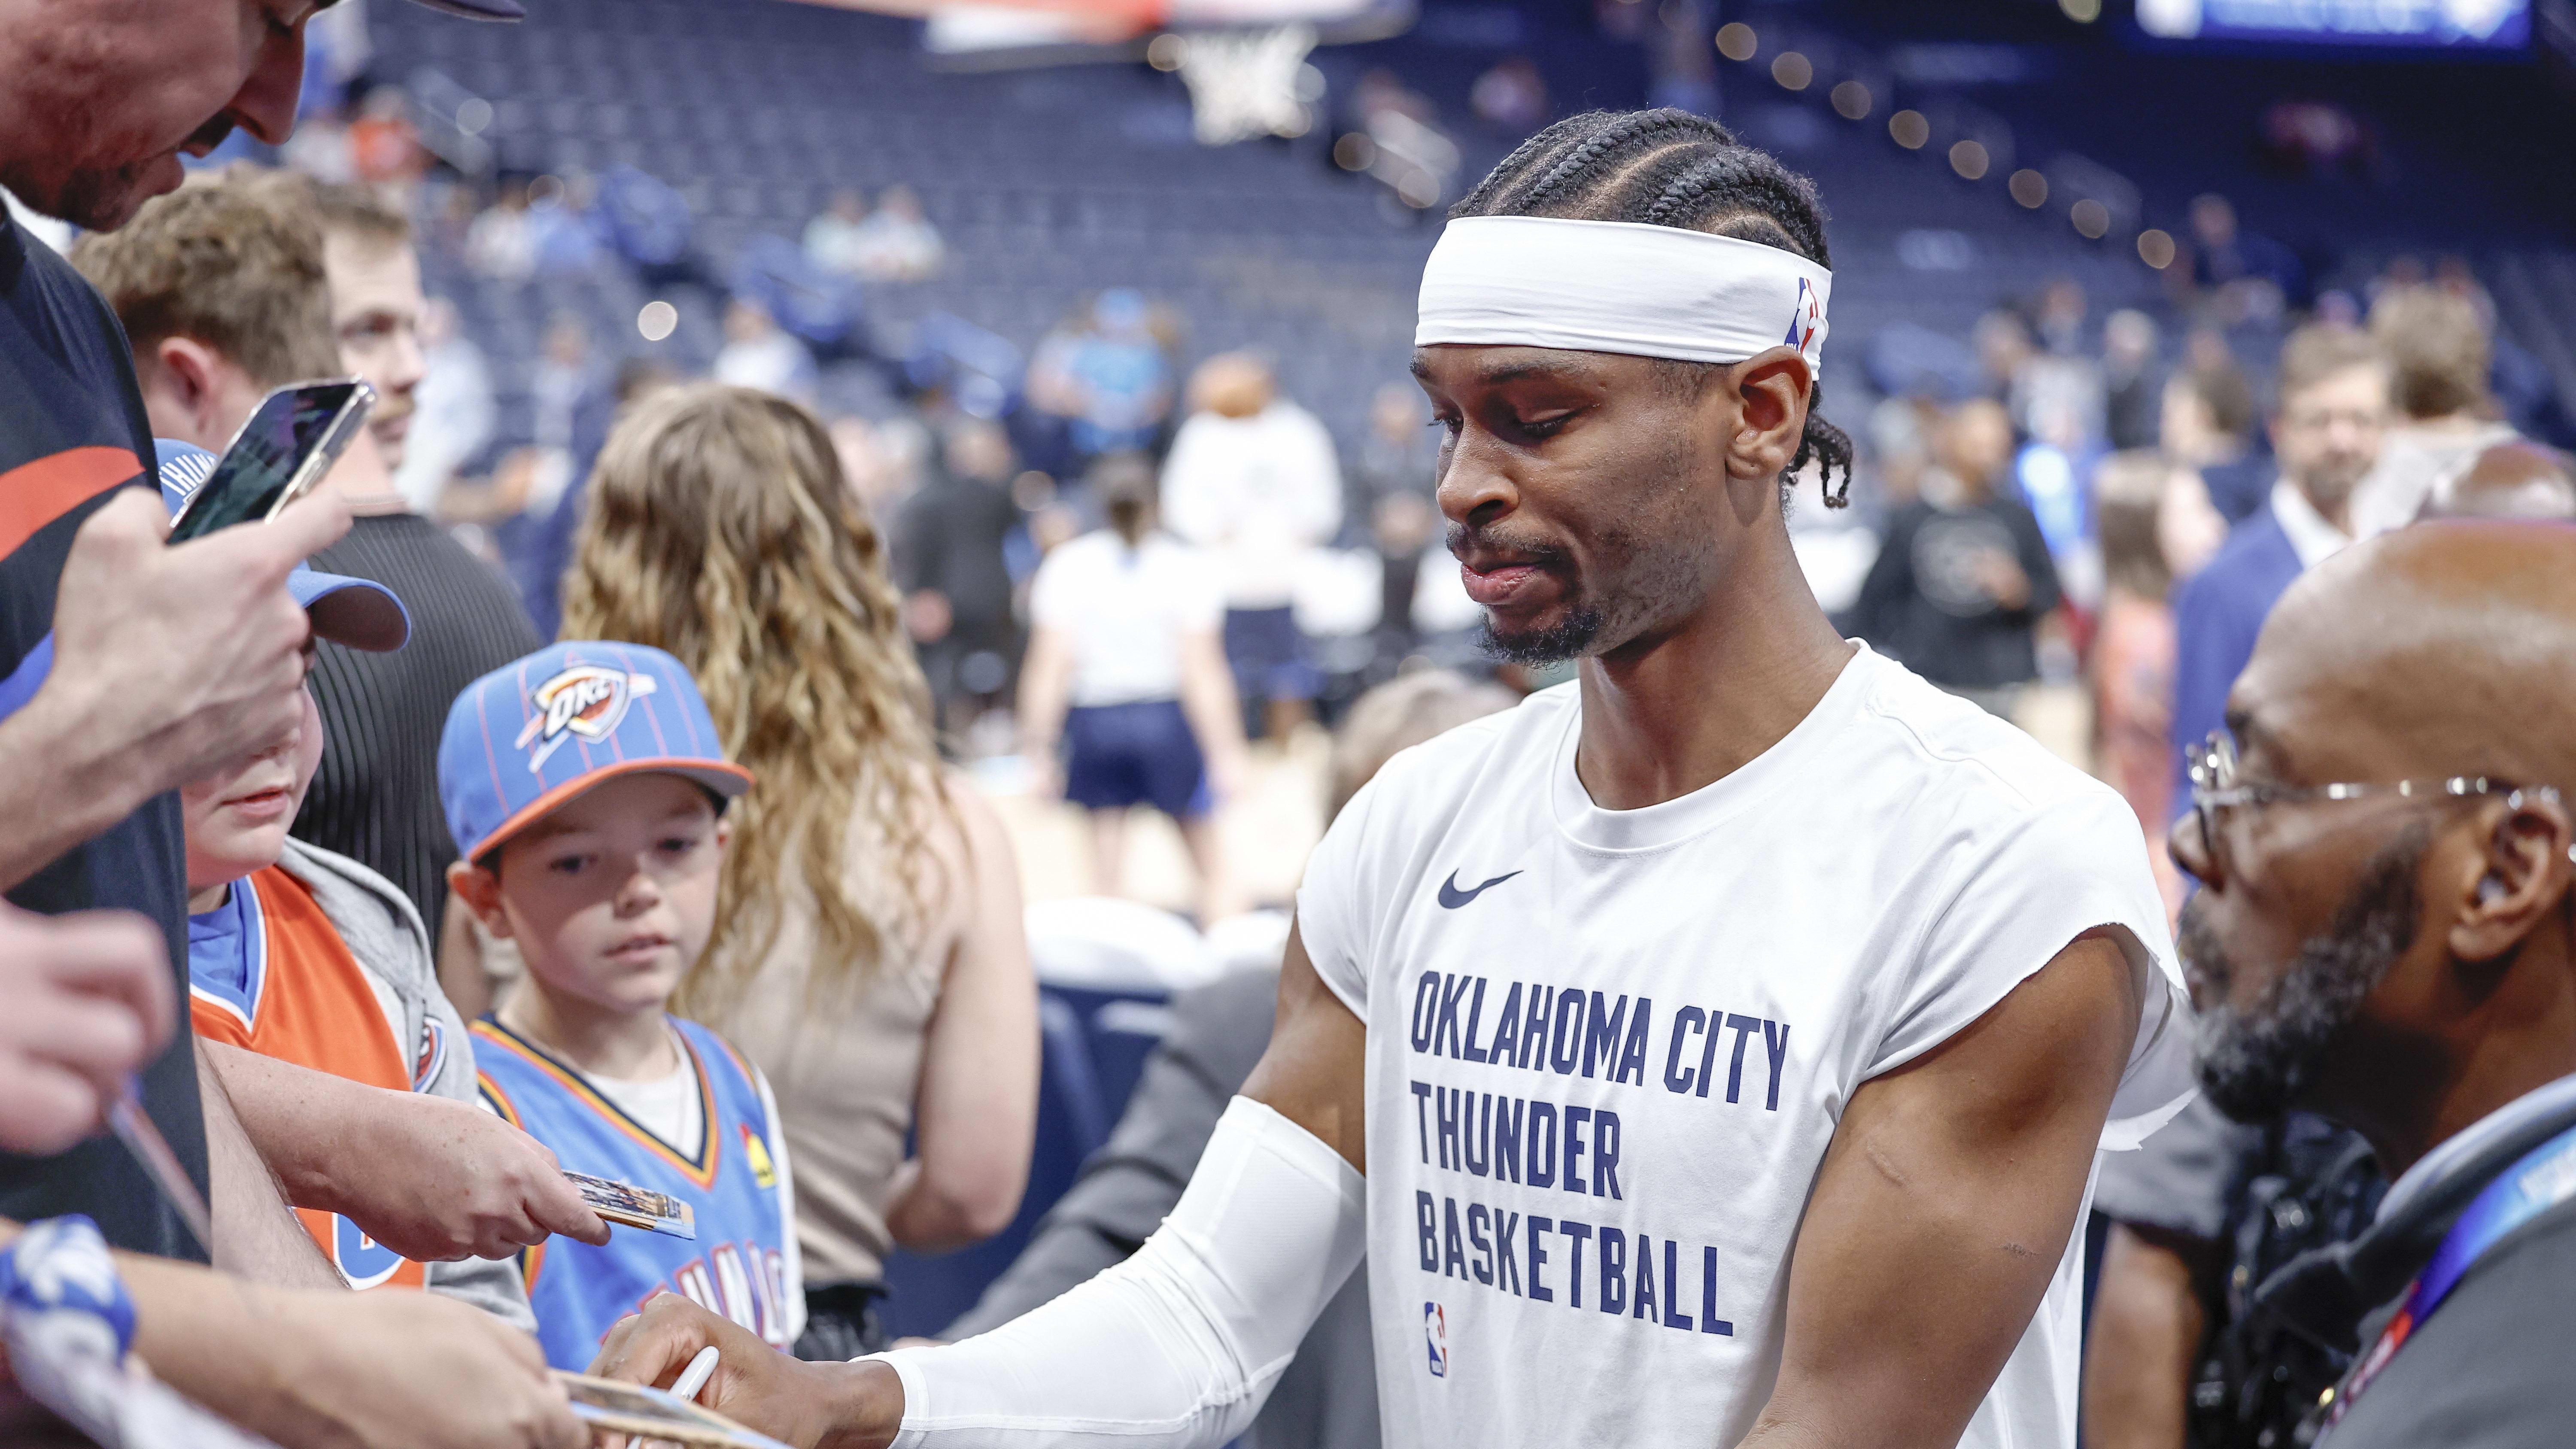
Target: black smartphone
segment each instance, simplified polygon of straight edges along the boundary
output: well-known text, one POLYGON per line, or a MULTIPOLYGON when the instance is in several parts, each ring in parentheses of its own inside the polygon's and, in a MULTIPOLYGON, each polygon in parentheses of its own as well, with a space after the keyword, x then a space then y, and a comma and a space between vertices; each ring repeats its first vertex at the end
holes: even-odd
POLYGON ((200 486, 189 497, 172 522, 169 542, 185 542, 240 523, 267 521, 318 483, 364 424, 377 395, 365 381, 353 378, 286 384, 269 393, 237 432, 200 486))

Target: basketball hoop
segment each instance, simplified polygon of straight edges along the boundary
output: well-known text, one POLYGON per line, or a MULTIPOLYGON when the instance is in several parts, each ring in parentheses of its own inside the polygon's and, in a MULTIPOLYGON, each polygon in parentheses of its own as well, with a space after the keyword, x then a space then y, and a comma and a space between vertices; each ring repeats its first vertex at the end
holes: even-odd
POLYGON ((1184 47, 1177 67, 1192 96, 1195 139, 1206 145, 1222 145, 1262 136, 1301 136, 1313 125, 1307 102, 1314 98, 1305 62, 1318 41, 1314 27, 1301 23, 1254 31, 1214 32, 1165 37, 1156 44, 1178 40, 1184 47))

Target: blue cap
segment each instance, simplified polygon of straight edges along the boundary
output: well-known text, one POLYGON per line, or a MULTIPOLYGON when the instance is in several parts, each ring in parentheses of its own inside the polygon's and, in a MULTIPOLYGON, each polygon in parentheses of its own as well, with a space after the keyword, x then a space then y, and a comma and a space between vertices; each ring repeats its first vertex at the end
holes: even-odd
POLYGON ((645 772, 680 774, 728 800, 750 788, 752 773, 724 759, 717 730, 692 676, 674 657, 647 645, 586 641, 555 644, 475 680, 449 710, 438 754, 438 788, 449 827, 465 860, 474 861, 574 797, 615 776, 645 772))
MULTIPOLYGON (((406 608, 395 594, 375 581, 323 572, 299 564, 288 577, 289 593, 307 610, 315 636, 369 652, 391 652, 407 643, 410 625, 406 608)), ((174 517, 211 474, 217 456, 202 448, 177 440, 155 439, 160 484, 165 505, 174 517)))

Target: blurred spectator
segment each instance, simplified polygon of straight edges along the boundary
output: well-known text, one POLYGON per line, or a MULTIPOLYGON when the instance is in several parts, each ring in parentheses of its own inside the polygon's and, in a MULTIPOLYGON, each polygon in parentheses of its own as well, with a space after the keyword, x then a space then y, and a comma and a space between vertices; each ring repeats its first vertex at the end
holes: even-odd
POLYGON ((1205 361, 1191 380, 1192 413, 1176 434, 1162 474, 1163 516, 1176 535, 1215 553, 1226 592, 1225 647, 1246 712, 1267 716, 1246 731, 1282 737, 1308 714, 1320 684, 1290 604, 1301 556, 1334 536, 1342 517, 1341 484, 1332 439, 1315 416, 1279 395, 1269 365, 1247 353, 1230 353, 1205 361))
POLYGON ((415 414, 407 448, 395 472, 396 485, 415 512, 434 513, 447 482, 490 441, 498 413, 489 366, 480 347, 464 335, 454 303, 442 297, 429 297, 423 303, 417 328, 425 373, 414 393, 415 414))
POLYGON ((2079 355, 2086 346, 2089 299, 2081 283, 2068 276, 2050 279, 2042 289, 2035 310, 2033 331, 2040 346, 2047 352, 2069 356, 2079 355))
POLYGON ((748 297, 736 297, 729 302, 724 319, 725 344, 714 359, 713 376, 722 383, 765 391, 810 406, 818 380, 814 355, 802 342, 779 326, 766 307, 748 297))
MULTIPOLYGON (((1237 972, 1173 998, 1171 1026, 1153 1052, 1109 1140, 1085 1162, 1074 1185, 1047 1214, 1026 1248, 969 1312, 941 1331, 949 1342, 990 1331, 1044 1304, 1130 1256, 1157 1229, 1181 1196, 1221 1115, 1268 1045, 1274 1025, 1279 970, 1266 966, 1237 972)), ((1248 1449, 1376 1449, 1380 1442, 1375 1366, 1364 1276, 1355 1273, 1310 1328, 1241 1442, 1248 1449)), ((1374 690, 1355 703, 1334 743, 1327 820, 1395 753, 1516 702, 1508 691, 1445 671, 1420 671, 1374 690)))
POLYGON ((2155 322, 2143 312, 2125 308, 2105 318, 2102 375, 2105 387, 2105 441, 2114 452, 2157 447, 2159 438, 2162 374, 2159 365, 2159 335, 2155 322))
POLYGON ((2351 543, 2350 500, 2378 462, 2390 411, 2390 371, 2385 352, 2368 335, 2314 324, 2294 333, 2283 348, 2279 371, 2279 402, 2270 425, 2279 469, 2265 507, 2237 525, 2211 563, 2183 584, 2176 597, 2177 663, 2171 768, 2178 810, 2188 784, 2184 754, 2224 724, 2225 701, 2275 601, 2297 576, 2351 543))
POLYGON ((330 107, 304 118, 278 152, 281 165, 322 182, 341 184, 358 182, 358 161, 347 118, 340 107, 330 107))
POLYGON ((1477 78, 1470 91, 1470 107, 1479 120, 1492 129, 1514 136, 1530 134, 1546 122, 1551 112, 1546 84, 1534 62, 1523 55, 1503 58, 1477 78))
POLYGON ((1362 518, 1382 500, 1401 494, 1428 497, 1436 485, 1438 448, 1420 388, 1409 382, 1383 384, 1372 397, 1368 428, 1350 457, 1346 480, 1346 511, 1362 518))
POLYGON ((2013 311, 1996 309, 1981 316, 1973 327, 1972 346, 1984 375, 1984 394, 2009 404, 2034 349, 2027 324, 2013 311))
MULTIPOLYGON (((2172 506, 2177 469, 2155 452, 2122 452, 2105 459, 2094 477, 2105 590, 2091 656, 2095 768, 2131 805, 2148 839, 2159 839, 2172 818, 2170 740, 2175 643, 2169 597, 2175 570, 2165 551, 2164 516, 2172 506)), ((2180 876, 2165 851, 2149 853, 2170 916, 2184 897, 2180 876)))
POLYGON ((2234 207, 2226 198, 2213 193, 2197 197, 2190 206, 2190 278, 2197 287, 2221 293, 2253 287, 2270 288, 2272 300, 2247 304, 2247 310, 2277 315, 2283 302, 2303 306, 2306 300, 2305 272, 2295 254, 2281 243, 2241 228, 2234 207))
POLYGON ((608 374, 594 358, 587 324, 571 313, 560 313, 550 322, 544 337, 542 354, 532 374, 531 389, 534 399, 534 441, 538 446, 586 458, 594 456, 606 434, 608 417, 614 406, 608 374))
POLYGON ((1170 415, 1173 397, 1171 362, 1153 327, 1151 309, 1141 293, 1124 288, 1102 292, 1085 317, 1070 319, 1042 341, 1029 373, 1029 399, 1041 410, 1067 420, 1067 444, 1077 466, 1103 454, 1150 449, 1170 415))
POLYGON ((2251 442, 2257 409, 2251 381, 2222 349, 2220 358, 2196 360, 2166 382, 2161 394, 2159 425, 2161 448, 2168 457, 2199 474, 2212 505, 2231 523, 2241 521, 2262 508, 2273 470, 2255 453, 2251 442))
POLYGON ((630 359, 619 366, 611 391, 612 413, 575 431, 579 450, 562 454, 564 483, 554 503, 505 533, 504 563, 528 613, 543 637, 554 638, 561 620, 561 592, 582 520, 586 517, 597 458, 615 424, 648 399, 680 381, 669 365, 652 359, 630 359))
POLYGON ((808 1316, 799 1356, 840 1361, 887 1347, 877 1311, 889 1251, 948 1252, 993 1235, 1014 1219, 1030 1167, 1039 1071, 1037 1007, 1012 838, 977 789, 940 768, 878 537, 848 496, 830 440, 810 413, 771 395, 703 383, 646 398, 603 450, 566 597, 566 635, 667 647, 701 680, 729 753, 765 783, 761 797, 735 802, 715 931, 677 998, 683 1013, 718 1027, 770 1076, 791 1156, 808 1316))
POLYGON ((1021 644, 1014 612, 1014 583, 1005 558, 1006 543, 1022 516, 1008 489, 1017 465, 1008 438, 996 422, 961 417, 947 427, 939 463, 899 512, 895 576, 904 594, 905 620, 936 704, 938 726, 951 736, 963 736, 983 712, 1009 694, 1021 644))
POLYGON ((1095 894, 1123 895, 1126 821, 1133 806, 1150 805, 1176 822, 1197 876, 1196 914, 1204 926, 1234 914, 1213 811, 1240 786, 1244 745, 1237 702, 1221 644, 1223 593, 1210 558, 1156 527, 1155 480, 1150 463, 1133 455, 1105 460, 1093 471, 1092 492, 1109 524, 1053 549, 1036 572, 1029 599, 1032 629, 1018 698, 1023 754, 1048 782, 1039 793, 1057 795, 1088 812, 1095 894))
POLYGON ((928 434, 915 419, 901 417, 875 422, 853 415, 836 418, 828 427, 846 482, 891 550, 901 546, 893 541, 892 525, 902 506, 920 485, 928 434))
POLYGON ((875 211, 857 224, 851 244, 852 269, 863 278, 881 281, 919 281, 939 273, 945 261, 945 242, 934 224, 928 220, 918 196, 909 186, 894 185, 880 194, 875 211))
POLYGON ((2514 427, 2502 421, 2488 387, 2492 358, 2487 325, 2469 296, 2426 286, 2383 290, 2371 309, 2370 332, 2389 356, 2396 415, 2377 466, 2355 492, 2351 502, 2352 535, 2361 538, 2402 526, 2416 517, 2438 479, 2464 471, 2481 452, 2517 437, 2514 427))
POLYGON ((484 277, 503 282, 525 281, 535 273, 537 262, 536 238, 530 224, 529 186, 526 178, 511 178, 503 183, 494 204, 475 218, 466 236, 466 259, 470 268, 484 277))
POLYGON ((397 86, 377 86, 366 94, 358 118, 347 129, 353 165, 358 180, 387 190, 398 199, 407 199, 411 189, 428 168, 430 160, 411 118, 410 97, 397 86))
POLYGON ((2008 718, 2021 687, 2039 674, 2034 639, 2038 623, 2060 602, 2059 578, 2031 509, 2000 490, 2013 455, 2010 421, 1999 402, 1975 398, 1953 409, 1934 436, 1935 467, 1923 477, 1923 500, 1896 510, 1887 524, 1886 539, 1855 604, 1849 628, 1936 685, 2008 718))
POLYGON ((597 183, 585 172, 572 172, 567 177, 541 176, 528 187, 530 206, 525 218, 538 275, 552 277, 581 277, 594 272, 607 254, 596 217, 597 183))
POLYGON ((856 275, 863 270, 860 259, 863 225, 868 215, 861 195, 851 188, 836 189, 825 211, 812 218, 803 234, 803 245, 809 257, 819 266, 838 272, 856 275))

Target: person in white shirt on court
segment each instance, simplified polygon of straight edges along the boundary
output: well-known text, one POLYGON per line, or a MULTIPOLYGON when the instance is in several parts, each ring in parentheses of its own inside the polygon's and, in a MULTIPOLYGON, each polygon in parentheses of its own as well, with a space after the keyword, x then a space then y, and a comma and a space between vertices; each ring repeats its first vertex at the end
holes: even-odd
POLYGON ((664 1299, 610 1333, 596 1370, 666 1384, 704 1343, 728 1344, 713 1406, 800 1445, 1214 1447, 1242 1429, 1319 1309, 1366 1254, 1385 1441, 1390 1446, 2073 1446, 2084 1217, 2098 1152, 2135 1146, 2189 1097, 2189 1016, 2140 826, 2117 795, 2017 731, 1834 632, 1799 571, 1784 521, 1789 486, 1812 463, 1848 482, 1850 440, 1818 415, 1816 384, 1833 276, 1814 187, 1706 118, 1665 110, 1575 117, 1534 136, 1461 204, 1425 268, 1414 369, 1445 432, 1437 495, 1494 651, 1511 660, 1579 659, 1577 679, 1399 755, 1342 811, 1307 866, 1272 1041, 1162 1228, 1126 1263, 989 1335, 837 1365, 783 1365, 712 1315, 664 1299))
POLYGON ((1177 824, 1197 875, 1199 919, 1211 923, 1233 913, 1213 812, 1241 777, 1244 743, 1236 695, 1221 644, 1224 592, 1212 558, 1156 529, 1155 477, 1141 458, 1105 459, 1093 476, 1108 526, 1066 542, 1049 553, 1033 579, 1030 600, 1033 630, 1022 668, 1019 706, 1024 753, 1040 772, 1040 794, 1057 794, 1089 813, 1096 893, 1122 895, 1127 818, 1133 806, 1150 805, 1177 824))

